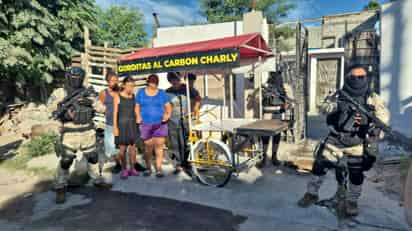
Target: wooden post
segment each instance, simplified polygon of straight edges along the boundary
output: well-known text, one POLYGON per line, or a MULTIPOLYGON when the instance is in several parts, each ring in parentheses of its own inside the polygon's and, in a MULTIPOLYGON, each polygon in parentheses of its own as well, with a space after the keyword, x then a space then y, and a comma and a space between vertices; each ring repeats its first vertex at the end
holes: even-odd
POLYGON ((104 48, 103 52, 104 54, 103 59, 104 57, 104 61, 103 66, 104 64, 103 71, 103 77, 104 79, 107 73, 106 58, 107 58, 106 51, 107 53, 108 43, 106 42, 104 42, 104 48))
POLYGON ((186 97, 188 113, 188 121, 189 131, 191 134, 192 128, 192 124, 191 107, 190 90, 188 74, 189 73, 185 72, 184 75, 186 86, 186 97))
MULTIPOLYGON (((81 59, 81 68, 86 71, 87 70, 88 62, 87 54, 85 53, 81 53, 80 57, 81 59)), ((83 83, 86 86, 88 86, 88 77, 87 72, 83 83)))
POLYGON ((88 27, 84 26, 84 56, 82 53, 82 68, 83 68, 85 72, 85 76, 84 85, 87 86, 88 86, 89 82, 89 77, 91 73, 91 69, 89 63, 89 51, 91 44, 90 35, 88 27))

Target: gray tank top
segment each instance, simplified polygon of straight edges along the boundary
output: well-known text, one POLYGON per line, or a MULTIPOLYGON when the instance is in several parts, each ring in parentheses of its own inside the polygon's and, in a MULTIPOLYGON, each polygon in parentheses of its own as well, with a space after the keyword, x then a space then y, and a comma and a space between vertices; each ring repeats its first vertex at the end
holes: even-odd
POLYGON ((112 126, 113 126, 113 117, 114 103, 114 99, 110 94, 108 89, 106 89, 105 92, 105 102, 106 110, 105 114, 106 124, 112 126))

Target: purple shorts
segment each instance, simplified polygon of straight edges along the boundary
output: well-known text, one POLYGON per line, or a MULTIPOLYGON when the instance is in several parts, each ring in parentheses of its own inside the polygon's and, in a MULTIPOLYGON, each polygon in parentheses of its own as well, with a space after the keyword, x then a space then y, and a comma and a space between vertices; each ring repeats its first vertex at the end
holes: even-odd
POLYGON ((140 135, 143 140, 147 140, 153 138, 167 137, 168 135, 168 129, 167 124, 164 124, 159 123, 155 124, 141 124, 140 127, 140 135))

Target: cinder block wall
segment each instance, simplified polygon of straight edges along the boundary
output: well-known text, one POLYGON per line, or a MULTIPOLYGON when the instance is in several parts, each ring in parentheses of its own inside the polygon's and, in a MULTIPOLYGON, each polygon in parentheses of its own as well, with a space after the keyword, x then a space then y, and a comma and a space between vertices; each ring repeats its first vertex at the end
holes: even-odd
POLYGON ((374 30, 376 23, 378 19, 377 11, 363 11, 361 12, 329 16, 323 17, 323 20, 321 32, 323 38, 322 45, 321 43, 322 48, 327 48, 344 47, 344 37, 349 34, 353 34, 357 32, 362 31, 374 30))

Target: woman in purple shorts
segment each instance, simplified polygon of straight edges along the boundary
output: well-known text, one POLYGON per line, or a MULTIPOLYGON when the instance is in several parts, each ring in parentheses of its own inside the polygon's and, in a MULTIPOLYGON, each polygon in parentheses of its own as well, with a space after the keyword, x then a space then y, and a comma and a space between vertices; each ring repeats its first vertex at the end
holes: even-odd
POLYGON ((158 89, 159 80, 158 76, 153 74, 148 77, 147 83, 147 87, 139 90, 136 95, 135 101, 136 103, 136 120, 137 124, 140 124, 140 131, 141 137, 145 144, 145 161, 147 170, 144 171, 144 176, 150 176, 151 174, 152 156, 154 150, 156 157, 155 169, 157 177, 164 177, 161 168, 163 157, 163 150, 165 142, 165 139, 168 135, 167 121, 169 120, 171 113, 171 106, 165 91, 158 89))

